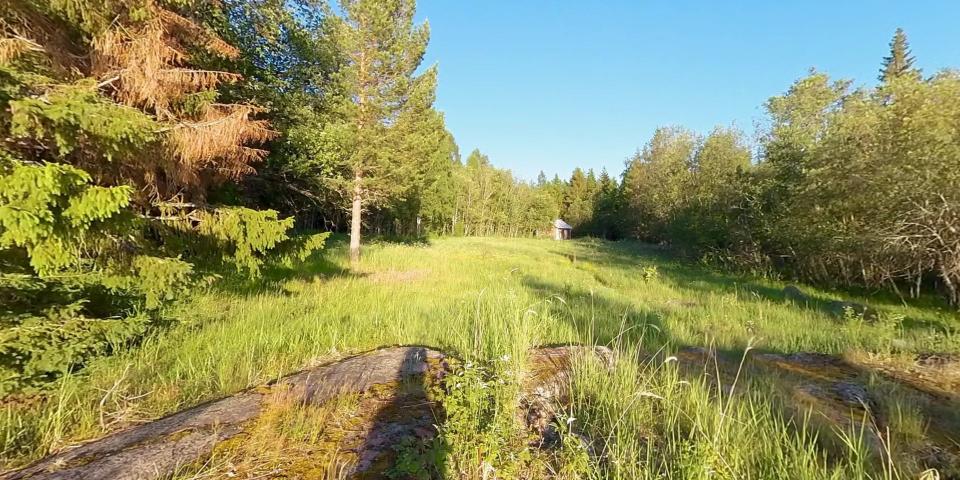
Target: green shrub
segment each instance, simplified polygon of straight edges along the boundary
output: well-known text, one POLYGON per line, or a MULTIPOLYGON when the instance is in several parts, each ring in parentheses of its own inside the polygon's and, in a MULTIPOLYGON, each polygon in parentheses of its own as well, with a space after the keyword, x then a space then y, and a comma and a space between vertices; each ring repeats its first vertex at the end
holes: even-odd
POLYGON ((440 428, 440 439, 444 444, 457 447, 448 458, 448 469, 470 478, 515 478, 531 460, 530 451, 525 448, 525 438, 515 419, 519 386, 515 379, 502 369, 505 365, 498 362, 484 367, 468 362, 443 379, 443 388, 436 393, 445 408, 446 420, 440 428))

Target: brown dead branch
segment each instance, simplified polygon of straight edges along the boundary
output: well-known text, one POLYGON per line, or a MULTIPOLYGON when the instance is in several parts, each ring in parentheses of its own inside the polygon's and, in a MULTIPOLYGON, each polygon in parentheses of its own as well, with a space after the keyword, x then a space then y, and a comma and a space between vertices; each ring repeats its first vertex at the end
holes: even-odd
POLYGON ((252 143, 259 144, 275 137, 277 133, 270 129, 267 121, 250 119, 253 109, 242 106, 232 106, 228 109, 213 107, 207 108, 202 118, 196 121, 181 121, 167 133, 166 143, 169 151, 178 158, 182 166, 194 169, 203 168, 212 168, 234 178, 251 173, 253 169, 250 164, 260 160, 266 155, 266 151, 245 146, 252 143))
POLYGON ((161 17, 145 23, 142 27, 132 30, 116 27, 102 35, 94 41, 93 63, 93 74, 102 77, 119 77, 119 81, 114 85, 116 98, 123 103, 152 110, 161 118, 172 118, 171 105, 188 94, 213 89, 223 83, 235 81, 241 77, 235 73, 184 68, 189 57, 176 40, 172 38, 161 17))

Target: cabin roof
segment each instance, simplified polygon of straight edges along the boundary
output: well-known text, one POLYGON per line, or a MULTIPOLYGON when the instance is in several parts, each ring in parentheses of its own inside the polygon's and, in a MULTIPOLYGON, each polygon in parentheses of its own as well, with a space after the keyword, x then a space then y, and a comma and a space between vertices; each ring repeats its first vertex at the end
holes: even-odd
POLYGON ((568 229, 572 230, 572 227, 561 219, 557 219, 553 221, 553 226, 558 229, 568 229))

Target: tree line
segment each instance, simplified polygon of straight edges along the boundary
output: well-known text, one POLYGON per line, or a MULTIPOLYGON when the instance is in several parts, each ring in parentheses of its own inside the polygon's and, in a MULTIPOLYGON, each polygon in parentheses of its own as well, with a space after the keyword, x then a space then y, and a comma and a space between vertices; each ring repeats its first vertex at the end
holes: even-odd
POLYGON ((549 235, 553 220, 563 218, 582 234, 613 238, 619 238, 615 219, 606 217, 600 211, 613 212, 611 203, 618 200, 619 183, 604 170, 597 176, 592 169, 585 172, 577 167, 567 181, 555 176, 549 181, 543 171, 533 183, 514 177, 510 171, 493 166, 488 156, 475 149, 463 162, 455 156, 420 199, 421 231, 439 235, 470 236, 502 236, 525 237, 549 235))
POLYGON ((718 128, 704 136, 677 126, 659 128, 647 144, 627 162, 617 199, 594 211, 595 217, 613 219, 617 234, 650 242, 664 243, 723 266, 780 273, 831 285, 890 289, 905 297, 917 297, 927 286, 937 290, 954 306, 960 303, 960 73, 948 69, 926 77, 917 69, 904 32, 897 29, 875 87, 853 88, 851 81, 831 79, 827 74, 815 71, 793 83, 784 94, 772 97, 764 104, 768 119, 754 146, 735 128, 718 128))
POLYGON ((421 200, 427 228, 438 234, 529 236, 545 232, 553 218, 562 218, 575 227, 574 234, 616 239, 629 238, 670 245, 674 249, 723 267, 786 275, 833 286, 890 289, 906 299, 934 289, 954 306, 960 303, 960 73, 948 69, 926 77, 916 66, 904 31, 897 29, 890 44, 890 54, 883 59, 876 86, 853 88, 851 81, 831 79, 826 73, 813 71, 764 104, 767 118, 753 142, 735 127, 718 127, 703 135, 680 126, 659 127, 648 142, 627 161, 620 179, 576 168, 568 179, 540 177, 529 183, 513 179, 508 171, 493 168, 486 156, 474 151, 463 164, 454 157, 421 200))

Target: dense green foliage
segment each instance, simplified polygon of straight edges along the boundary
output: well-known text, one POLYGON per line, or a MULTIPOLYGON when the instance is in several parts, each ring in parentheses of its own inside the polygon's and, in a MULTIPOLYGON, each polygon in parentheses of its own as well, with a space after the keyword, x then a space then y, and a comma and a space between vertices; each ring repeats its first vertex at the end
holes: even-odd
POLYGON ((325 234, 292 239, 293 218, 280 220, 276 212, 207 203, 208 194, 250 171, 249 162, 261 154, 249 145, 270 137, 264 121, 251 119, 254 107, 217 103, 217 85, 236 79, 228 72, 202 70, 204 54, 233 56, 232 48, 198 23, 173 11, 181 4, 158 5, 151 2, 18 2, 1 14, 2 50, 0 57, 0 239, 0 395, 29 391, 94 357, 133 341, 165 319, 161 309, 224 270, 225 263, 254 276, 269 258, 288 263, 322 247, 325 234))
MULTIPOLYGON (((421 232, 443 235, 491 236, 527 237, 551 235, 550 228, 554 219, 562 218, 575 227, 579 234, 615 238, 620 238, 620 195, 618 183, 604 169, 598 178, 591 169, 586 174, 578 167, 567 182, 557 177, 548 181, 543 173, 535 182, 528 182, 514 177, 510 171, 496 168, 487 156, 475 149, 463 162, 456 158, 446 162, 443 170, 424 193, 420 204, 421 232)), ((415 232, 400 223, 397 231, 387 230, 393 233, 410 234, 415 232)))
MULTIPOLYGON (((60 372, 110 343, 120 341, 142 332, 144 319, 139 317, 121 321, 89 319, 89 309, 103 307, 89 304, 95 295, 85 292, 99 283, 103 288, 139 287, 116 277, 122 260, 115 255, 99 255, 120 238, 124 221, 120 213, 129 203, 130 189, 126 187, 98 187, 89 184, 90 176, 72 166, 52 164, 36 166, 16 162, 6 166, 0 180, 0 247, 1 251, 0 296, 4 301, 0 348, 0 395, 16 387, 32 384, 60 372)), ((149 279, 142 282, 142 290, 151 291, 158 283, 149 279)))
MULTIPOLYGON (((658 129, 645 147, 627 162, 618 199, 595 204, 593 223, 614 221, 619 231, 636 238, 672 246, 723 265, 770 273, 774 271, 829 284, 891 289, 916 297, 926 285, 938 289, 951 304, 960 305, 960 239, 956 227, 960 213, 960 100, 960 74, 948 70, 924 79, 914 67, 904 32, 898 30, 891 44, 891 55, 884 60, 882 82, 874 88, 850 89, 850 81, 832 81, 826 74, 815 72, 795 82, 786 93, 772 98, 765 105, 769 120, 762 129, 756 156, 739 131, 719 127, 704 137, 677 126, 658 129)), ((569 200, 561 213, 581 225, 580 206, 569 200)), ((566 190, 577 198, 582 177, 575 173, 566 190)), ((612 235, 604 228, 579 232, 612 235)))
POLYGON ((825 75, 815 75, 799 82, 790 92, 771 101, 769 108, 775 117, 771 133, 764 145, 768 159, 758 166, 758 176, 767 175, 780 198, 761 212, 770 215, 769 236, 757 240, 773 245, 774 252, 788 257, 791 268, 806 276, 820 280, 871 285, 910 285, 915 295, 924 279, 936 278, 950 302, 958 303, 957 286, 960 260, 955 226, 960 199, 957 187, 960 183, 960 138, 957 127, 960 121, 960 74, 946 71, 924 81, 909 75, 895 78, 872 91, 846 91, 842 84, 829 85, 825 75), (811 107, 807 110, 789 110, 788 102, 811 107), (805 131, 796 129, 797 124, 810 126, 805 131))
POLYGON ((553 201, 544 192, 513 178, 509 171, 495 168, 486 156, 475 150, 468 157, 465 163, 453 162, 448 166, 450 172, 437 182, 436 189, 441 198, 431 204, 425 216, 426 227, 439 233, 463 235, 484 235, 529 236, 538 228, 548 224, 555 214, 553 201))

